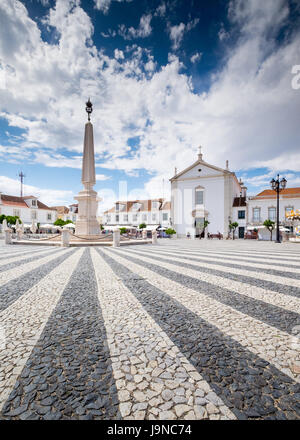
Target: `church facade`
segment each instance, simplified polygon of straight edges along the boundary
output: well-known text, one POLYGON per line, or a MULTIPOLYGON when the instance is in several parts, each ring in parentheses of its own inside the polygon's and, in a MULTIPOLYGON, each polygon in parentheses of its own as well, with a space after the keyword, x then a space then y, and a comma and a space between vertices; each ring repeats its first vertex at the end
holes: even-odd
POLYGON ((246 189, 241 182, 239 182, 235 174, 228 169, 228 160, 225 169, 219 168, 204 161, 200 148, 197 160, 189 167, 178 174, 175 169, 175 175, 170 179, 171 185, 171 212, 172 226, 176 231, 179 238, 189 235, 192 237, 199 236, 203 229, 203 224, 206 219, 209 223, 205 233, 216 234, 222 234, 224 238, 228 235, 229 225, 237 214, 235 211, 245 209, 237 201, 246 197, 246 189))

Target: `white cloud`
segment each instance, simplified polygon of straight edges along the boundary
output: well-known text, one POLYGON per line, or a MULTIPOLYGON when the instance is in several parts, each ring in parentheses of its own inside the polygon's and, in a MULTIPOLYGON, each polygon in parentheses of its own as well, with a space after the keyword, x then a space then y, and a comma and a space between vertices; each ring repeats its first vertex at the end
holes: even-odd
POLYGON ((127 29, 124 25, 120 25, 119 28, 119 35, 121 35, 124 39, 129 40, 137 38, 145 38, 147 37, 151 34, 152 30, 151 24, 152 15, 150 14, 146 14, 148 15, 143 15, 140 20, 140 22, 138 28, 131 27, 127 29))
POLYGON ((105 174, 96 174, 96 179, 97 181, 101 181, 110 180, 111 178, 111 176, 103 175, 105 174))
POLYGON ((154 14, 156 16, 158 16, 163 17, 166 13, 166 6, 165 2, 162 2, 157 8, 154 14))
POLYGON ((93 28, 90 18, 75 0, 58 0, 55 8, 51 8, 46 21, 56 32, 58 37, 55 44, 43 42, 37 23, 29 18, 25 6, 18 1, 6 0, 6 4, 0 3, 0 48, 1 68, 5 73, 5 89, 0 89, 0 116, 6 119, 9 125, 23 129, 23 140, 11 139, 10 143, 1 147, 3 160, 42 159, 46 153, 48 166, 79 166, 86 118, 84 103, 89 95, 95 107, 92 115, 96 155, 102 158, 100 166, 107 169, 123 169, 129 174, 135 174, 141 169, 148 171, 153 179, 170 178, 176 165, 180 171, 196 159, 198 144, 204 145, 204 160, 223 167, 228 158, 232 170, 266 166, 272 169, 279 167, 296 171, 300 168, 299 147, 300 138, 299 115, 299 91, 291 88, 291 68, 300 60, 300 36, 297 27, 284 38, 279 47, 274 36, 287 21, 287 5, 285 1, 261 2, 249 0, 242 11, 239 0, 231 1, 229 18, 234 26, 238 26, 240 36, 235 45, 226 49, 226 41, 223 42, 224 57, 223 66, 211 79, 211 85, 206 93, 196 94, 191 80, 176 56, 171 55, 167 64, 158 70, 153 68, 154 59, 150 52, 135 45, 124 50, 124 59, 111 58, 92 44, 93 28), (130 150, 128 139, 138 137, 140 144, 130 150))
POLYGON ((133 0, 94 0, 95 6, 95 8, 101 11, 105 14, 107 14, 109 10, 110 6, 113 1, 122 2, 129 2, 133 0))
MULTIPOLYGON (((24 184, 24 195, 33 195, 37 197, 42 202, 49 206, 63 205, 67 204, 71 202, 73 198, 73 192, 64 190, 45 189, 39 188, 35 186, 24 184)), ((0 176, 0 191, 5 194, 20 196, 20 181, 4 176, 0 176)))
POLYGON ((124 54, 122 50, 115 49, 114 51, 114 55, 117 60, 122 59, 124 59, 124 54))
POLYGON ((196 52, 190 59, 192 63, 194 63, 201 60, 203 53, 196 52))
POLYGON ((172 46, 174 50, 175 50, 179 48, 185 33, 189 31, 195 27, 198 23, 200 19, 197 18, 193 20, 187 23, 188 24, 181 23, 178 25, 170 26, 169 24, 169 36, 172 42, 172 46))

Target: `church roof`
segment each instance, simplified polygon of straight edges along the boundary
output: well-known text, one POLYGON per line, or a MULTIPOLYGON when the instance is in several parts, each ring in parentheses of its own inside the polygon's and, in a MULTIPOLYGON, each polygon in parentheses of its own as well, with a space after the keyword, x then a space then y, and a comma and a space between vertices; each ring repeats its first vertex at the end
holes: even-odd
POLYGON ((189 171, 196 166, 201 164, 209 168, 213 169, 222 173, 230 174, 234 174, 234 173, 228 170, 217 167, 206 162, 202 160, 198 159, 198 160, 188 167, 179 173, 175 175, 170 179, 169 180, 171 181, 175 180, 179 177, 185 174, 185 173, 189 171))

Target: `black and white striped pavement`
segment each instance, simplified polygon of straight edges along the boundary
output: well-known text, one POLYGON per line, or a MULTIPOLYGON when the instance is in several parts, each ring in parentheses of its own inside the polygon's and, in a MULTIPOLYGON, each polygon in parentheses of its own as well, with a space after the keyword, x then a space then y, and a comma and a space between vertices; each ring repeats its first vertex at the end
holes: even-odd
POLYGON ((300 245, 239 241, 197 241, 164 239, 156 246, 149 245, 114 248, 56 248, 0 245, 0 419, 81 419, 148 419, 152 420, 231 419, 300 419, 300 245))

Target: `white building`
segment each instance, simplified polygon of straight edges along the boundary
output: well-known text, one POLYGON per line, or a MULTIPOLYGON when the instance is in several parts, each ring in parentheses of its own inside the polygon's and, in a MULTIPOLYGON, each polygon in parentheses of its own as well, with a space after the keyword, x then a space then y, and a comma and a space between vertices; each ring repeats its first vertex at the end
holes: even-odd
POLYGON ((71 204, 73 205, 69 205, 69 207, 65 206, 55 206, 51 208, 54 209, 55 209, 57 213, 57 218, 59 218, 65 221, 70 220, 75 224, 77 219, 78 213, 78 204, 71 204))
MULTIPOLYGON (((270 189, 266 189, 255 196, 248 197, 247 203, 248 217, 247 228, 251 229, 255 228, 258 229, 259 238, 270 240, 270 233, 263 225, 265 220, 270 219, 276 223, 277 213, 277 203, 276 199, 277 195, 275 191, 270 189)), ((287 188, 281 191, 279 195, 279 218, 281 229, 283 232, 285 227, 287 229, 294 233, 294 227, 298 225, 299 221, 294 223, 294 224, 286 219, 286 215, 292 211, 300 210, 300 187, 296 188, 287 188)), ((276 240, 276 232, 273 232, 273 240, 276 240)))
POLYGON ((34 196, 27 196, 21 197, 8 195, 0 193, 0 215, 13 216, 18 216, 24 224, 32 225, 32 220, 34 220, 35 224, 40 223, 40 225, 47 224, 53 224, 57 217, 57 214, 55 209, 49 207, 41 202, 34 196))
POLYGON ((220 168, 207 163, 203 160, 203 156, 200 151, 198 155, 198 159, 189 167, 179 173, 175 172, 175 175, 170 179, 171 183, 171 217, 173 226, 177 233, 177 237, 185 237, 188 233, 192 236, 198 236, 202 231, 202 227, 204 220, 208 220, 209 224, 206 231, 212 234, 216 234, 221 233, 225 238, 228 234, 228 229, 229 223, 233 221, 233 208, 234 200, 240 196, 243 190, 242 186, 235 174, 228 169, 228 160, 225 169, 220 168))
POLYGON ((141 223, 145 223, 147 225, 147 229, 157 229, 159 226, 167 228, 171 226, 170 211, 170 202, 161 199, 126 201, 120 201, 116 202, 114 207, 109 210, 104 212, 103 217, 103 225, 106 227, 112 226, 129 227, 138 227, 141 223))

